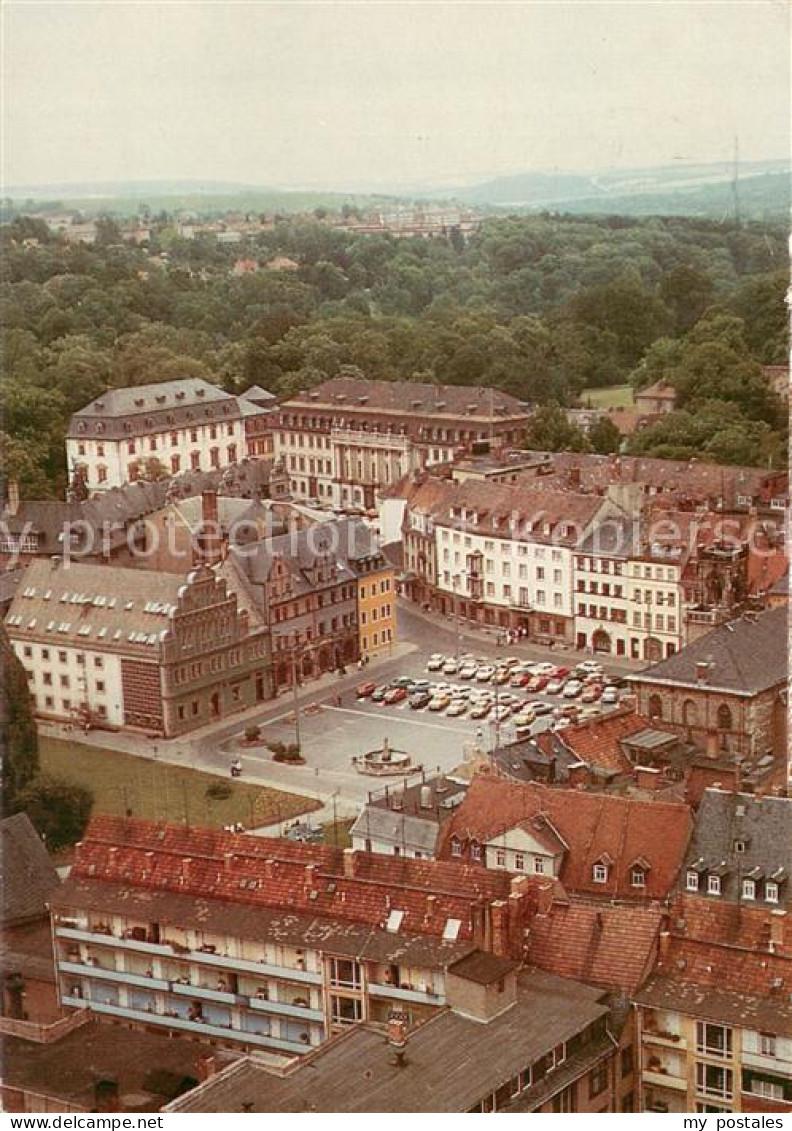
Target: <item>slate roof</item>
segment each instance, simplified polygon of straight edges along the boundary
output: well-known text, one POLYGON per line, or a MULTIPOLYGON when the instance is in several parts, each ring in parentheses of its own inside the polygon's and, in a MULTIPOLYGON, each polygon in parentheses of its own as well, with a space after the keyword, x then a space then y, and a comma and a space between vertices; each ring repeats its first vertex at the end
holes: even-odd
POLYGON ((691 813, 686 805, 551 787, 537 783, 518 783, 484 775, 475 775, 465 799, 443 828, 438 855, 450 859, 451 838, 497 844, 500 836, 526 821, 546 819, 569 847, 561 867, 560 880, 567 890, 601 897, 649 900, 667 898, 682 865, 692 824, 691 813), (632 866, 641 857, 648 863, 644 889, 633 889, 631 882, 632 866), (611 859, 609 879, 605 884, 593 882, 593 866, 606 855, 611 859))
POLYGON ((699 686, 697 665, 704 662, 709 666, 705 687, 741 695, 753 695, 785 683, 788 678, 789 649, 788 632, 788 610, 783 606, 727 623, 691 643, 671 657, 658 663, 639 673, 627 676, 631 682, 695 688, 699 686))
MULTIPOLYGON (((255 1112, 464 1112, 563 1041, 568 1040, 609 1013, 596 991, 538 971, 519 973, 517 1003, 485 1025, 449 1010, 434 1015, 409 1035, 403 1066, 398 1065, 383 1032, 369 1025, 356 1026, 283 1077, 273 1076, 251 1058, 169 1108, 183 1112, 237 1110, 249 1102, 255 1112)), ((601 1055, 604 1047, 592 1041, 591 1053, 601 1055)))
POLYGON ((184 427, 223 420, 237 420, 241 414, 236 397, 200 378, 189 377, 181 379, 124 388, 109 389, 71 416, 67 436, 74 439, 99 435, 109 440, 145 435, 173 427, 184 427))
POLYGON ((361 380, 339 377, 327 381, 306 392, 284 402, 283 408, 331 407, 344 413, 363 414, 374 412, 388 412, 413 414, 428 418, 443 417, 485 418, 490 419, 527 418, 528 413, 525 405, 514 397, 500 390, 476 386, 458 386, 411 382, 407 383, 378 380, 361 380))
MULTIPOLYGON (((711 898, 737 902, 740 896, 742 878, 769 879, 789 883, 792 876, 792 799, 784 797, 761 796, 709 788, 703 794, 695 820, 693 833, 687 854, 686 865, 701 864, 706 872, 726 865, 728 870, 721 876, 721 895, 711 898), (741 851, 734 846, 739 842, 741 851)), ((757 882, 755 903, 761 904, 765 885, 757 882)))
POLYGON ((2 873, 2 889, 0 893, 1 923, 4 929, 48 915, 47 903, 60 882, 57 872, 44 845, 26 814, 21 813, 4 819, 0 823, 0 862, 2 873))

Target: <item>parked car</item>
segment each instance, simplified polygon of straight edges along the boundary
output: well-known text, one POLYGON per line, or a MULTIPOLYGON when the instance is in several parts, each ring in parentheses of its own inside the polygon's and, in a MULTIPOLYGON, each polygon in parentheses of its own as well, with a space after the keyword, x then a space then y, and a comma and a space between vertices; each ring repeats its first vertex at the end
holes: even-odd
POLYGON ((370 697, 371 701, 379 703, 383 702, 386 694, 391 688, 387 685, 382 685, 375 688, 370 697))
POLYGON ((521 709, 518 713, 513 716, 513 722, 516 727, 529 727, 535 720, 536 716, 531 710, 521 709))
POLYGON ((313 843, 322 842, 323 838, 323 832, 321 828, 314 828, 306 824, 295 824, 285 830, 284 835, 287 839, 305 843, 313 843))
POLYGON ((421 678, 423 679, 417 679, 412 681, 412 685, 411 692, 424 691, 429 691, 432 685, 428 679, 421 678))
POLYGON ((466 661, 461 666, 458 673, 461 679, 474 679, 478 671, 478 665, 473 661, 466 661))
POLYGON ((360 684, 356 689, 356 696, 361 699, 370 697, 376 688, 376 684, 370 681, 360 684))
POLYGON ((484 665, 477 670, 476 681, 481 683, 490 681, 490 680, 495 673, 495 667, 488 665, 484 665))
POLYGON ((442 666, 442 670, 444 674, 449 675, 457 674, 459 666, 457 660, 453 657, 447 659, 442 666))
POLYGON ((577 672, 589 674, 590 673, 598 674, 602 672, 602 666, 599 662, 592 660, 586 660, 576 665, 576 670, 577 672))
POLYGON ((470 719, 483 719, 489 714, 493 706, 492 702, 488 700, 480 700, 473 705, 470 710, 470 719))
POLYGON ((518 689, 527 685, 532 677, 526 672, 519 672, 516 674, 512 675, 509 681, 510 686, 518 689))
POLYGON ((409 699, 409 704, 412 709, 422 709, 430 703, 432 696, 428 690, 423 689, 413 692, 409 699))
POLYGON ((537 701, 529 703, 529 708, 537 718, 551 713, 552 707, 550 704, 542 701, 537 701))
POLYGON ((619 699, 619 694, 617 688, 613 686, 609 686, 604 689, 601 698, 602 705, 613 705, 618 703, 619 699))
POLYGON ((390 686, 393 688, 399 688, 412 689, 415 684, 414 678, 404 676, 402 677, 396 677, 390 681, 390 686))
POLYGON ((547 675, 536 675, 531 677, 529 681, 526 685, 526 690, 533 692, 540 692, 546 689, 550 681, 550 677, 547 675))
POLYGON ((552 676, 556 671, 556 665, 549 662, 541 662, 530 665, 530 673, 535 676, 552 676))
POLYGON ((498 667, 491 678, 491 682, 496 685, 503 685, 509 682, 510 676, 509 668, 498 667))
POLYGON ((596 683, 592 683, 584 687, 581 696, 581 702, 589 704, 597 701, 602 693, 602 688, 600 684, 596 683))
POLYGON ((395 687, 391 687, 386 693, 384 699, 385 704, 390 705, 394 705, 408 698, 408 689, 402 686, 397 686, 395 687))
POLYGON ((563 680, 567 678, 571 673, 571 668, 564 666, 558 666, 554 668, 554 676, 556 679, 563 680))
POLYGON ((563 689, 563 697, 570 699, 577 698, 582 693, 583 687, 583 683, 579 680, 571 679, 568 680, 563 689))
POLYGON ((511 669, 520 665, 522 661, 517 657, 512 656, 499 660, 499 666, 511 669))
POLYGON ((554 678, 546 686, 545 691, 550 695, 557 695, 561 693, 564 687, 564 679, 554 678))
POLYGON ((436 654, 431 654, 426 666, 428 671, 440 671, 443 667, 446 657, 442 654, 436 654))
POLYGON ((447 692, 443 692, 434 696, 428 705, 429 711, 438 712, 445 710, 451 701, 451 696, 447 692))
POLYGON ((447 708, 446 713, 447 717, 458 717, 464 714, 468 708, 468 704, 465 699, 460 698, 453 699, 447 708))

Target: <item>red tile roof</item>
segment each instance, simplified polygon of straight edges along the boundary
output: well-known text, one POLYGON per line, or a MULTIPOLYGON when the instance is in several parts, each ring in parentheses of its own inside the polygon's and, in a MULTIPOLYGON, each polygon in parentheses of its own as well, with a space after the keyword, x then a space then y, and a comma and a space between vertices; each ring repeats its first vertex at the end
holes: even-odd
POLYGON ((660 910, 631 906, 601 905, 573 898, 566 904, 555 902, 547 912, 535 915, 528 933, 527 961, 550 972, 606 988, 634 992, 650 972, 664 915, 660 910))
POLYGON ((153 822, 101 816, 93 819, 77 849, 72 876, 236 902, 282 909, 383 927, 392 909, 404 910, 404 932, 441 936, 449 918, 461 920, 460 938, 472 938, 474 908, 484 902, 509 897, 510 877, 457 864, 378 857, 275 839, 232 835, 213 830, 160 825, 153 822))
POLYGON ((620 742, 624 739, 648 729, 657 729, 656 724, 646 718, 631 711, 617 710, 587 722, 566 727, 556 733, 557 739, 580 761, 592 766, 624 773, 631 773, 633 767, 623 752, 620 742))
POLYGON ((642 899, 666 899, 682 866, 692 826, 691 811, 687 805, 590 793, 532 783, 516 783, 485 775, 475 776, 465 798, 443 829, 437 856, 450 860, 453 836, 468 844, 474 839, 484 845, 533 817, 545 816, 569 847, 562 862, 560 878, 567 891, 611 898, 642 899), (649 864, 642 890, 631 886, 631 868, 641 857, 649 864), (606 855, 612 860, 607 884, 593 882, 593 866, 606 855))

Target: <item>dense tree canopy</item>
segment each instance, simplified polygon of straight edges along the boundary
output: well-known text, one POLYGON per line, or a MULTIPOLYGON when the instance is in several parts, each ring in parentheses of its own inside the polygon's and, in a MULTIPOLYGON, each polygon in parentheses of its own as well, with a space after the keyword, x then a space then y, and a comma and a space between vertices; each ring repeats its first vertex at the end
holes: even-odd
POLYGON ((737 405, 744 420, 782 429, 780 407, 763 389, 760 365, 785 361, 785 232, 765 225, 728 226, 695 219, 603 219, 541 216, 489 219, 474 237, 425 240, 354 234, 312 217, 284 221, 255 235, 243 252, 204 234, 187 240, 172 226, 155 224, 147 246, 125 245, 113 220, 101 223, 96 245, 69 244, 29 217, 15 220, 0 231, 5 270, 0 292, 9 463, 27 493, 62 493, 66 475, 62 441, 70 413, 108 388, 188 375, 203 376, 237 392, 256 382, 281 395, 317 383, 353 365, 369 378, 495 385, 538 405, 572 405, 586 387, 667 379, 679 389, 682 410, 692 412, 709 399, 737 405), (278 255, 290 258, 298 268, 236 275, 232 267, 240 254, 265 264, 278 255))
POLYGON ((14 653, 4 629, 0 629, 0 660, 2 676, 2 697, 0 701, 0 742, 2 749, 2 814, 6 815, 13 811, 16 799, 35 777, 39 767, 38 737, 25 669, 14 653))

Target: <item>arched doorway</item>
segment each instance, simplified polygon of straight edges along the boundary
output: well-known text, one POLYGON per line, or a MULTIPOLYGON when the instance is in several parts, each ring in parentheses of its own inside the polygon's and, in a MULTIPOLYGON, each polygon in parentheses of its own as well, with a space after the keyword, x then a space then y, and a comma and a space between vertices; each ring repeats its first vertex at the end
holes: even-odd
POLYGON ((592 646, 595 653, 611 653, 611 640, 609 635, 604 629, 599 629, 594 632, 592 639, 592 646))

